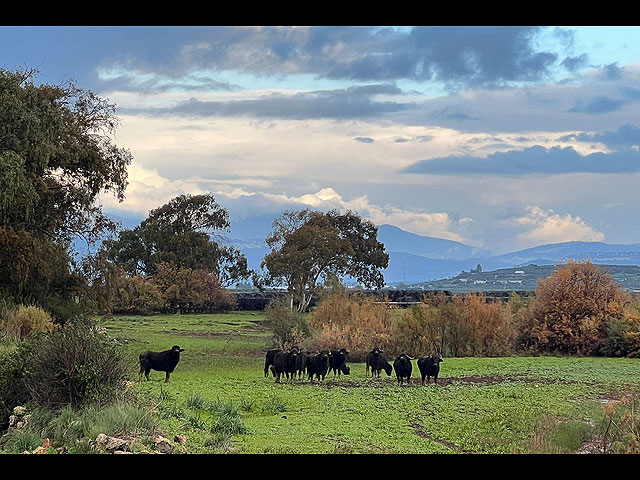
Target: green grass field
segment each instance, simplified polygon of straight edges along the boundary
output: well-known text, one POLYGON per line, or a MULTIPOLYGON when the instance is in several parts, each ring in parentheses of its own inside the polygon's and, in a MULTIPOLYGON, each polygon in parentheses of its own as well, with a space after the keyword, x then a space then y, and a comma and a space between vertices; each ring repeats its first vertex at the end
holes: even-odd
POLYGON ((366 377, 364 363, 349 363, 352 374, 335 381, 330 375, 323 385, 300 380, 290 384, 275 384, 273 377, 264 378, 264 350, 272 346, 270 332, 262 326, 263 317, 261 312, 236 312, 216 315, 175 315, 114 317, 100 322, 111 335, 126 343, 132 367, 132 380, 137 380, 137 355, 144 350, 166 350, 176 343, 186 350, 168 385, 164 383, 164 373, 151 371, 151 381, 137 384, 135 390, 145 398, 153 399, 162 418, 161 429, 168 437, 182 433, 188 437, 187 448, 190 453, 208 453, 220 448, 221 439, 215 433, 228 431, 225 449, 241 453, 526 453, 540 451, 536 445, 544 444, 549 452, 569 453, 578 449, 583 441, 598 433, 602 416, 602 402, 625 393, 640 391, 640 359, 540 357, 474 358, 446 358, 441 365, 440 385, 421 386, 415 360, 412 385, 398 386, 393 377, 377 379, 366 377), (220 407, 231 404, 240 414, 242 429, 220 424, 220 407))

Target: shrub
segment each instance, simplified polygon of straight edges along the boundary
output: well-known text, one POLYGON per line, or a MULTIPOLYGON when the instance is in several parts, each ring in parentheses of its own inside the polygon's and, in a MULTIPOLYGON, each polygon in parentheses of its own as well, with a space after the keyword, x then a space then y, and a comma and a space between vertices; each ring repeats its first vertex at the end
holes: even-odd
POLYGON ((141 276, 138 275, 127 279, 124 286, 119 289, 117 299, 113 309, 114 311, 132 314, 148 315, 159 310, 163 304, 162 292, 151 282, 141 276))
POLYGON ((0 331, 4 331, 11 340, 20 340, 25 338, 33 333, 44 332, 52 330, 54 325, 52 318, 46 311, 34 306, 26 306, 20 305, 7 311, 0 320, 0 331))
POLYGON ((473 356, 500 356, 509 355, 512 351, 516 333, 515 329, 512 323, 512 318, 506 307, 500 303, 487 303, 484 295, 467 294, 464 300, 473 337, 471 348, 473 356))
POLYGON ((0 349, 0 432, 8 427, 9 418, 14 407, 24 404, 30 400, 30 394, 26 387, 24 380, 27 374, 27 359, 30 354, 31 343, 23 341, 7 349, 0 349))
POLYGON ((451 302, 437 307, 424 303, 412 307, 399 323, 394 335, 394 344, 397 351, 408 352, 417 355, 437 353, 447 356, 503 356, 512 353, 515 337, 515 330, 508 307, 499 303, 487 303, 483 295, 468 294, 463 297, 455 296, 451 302))
POLYGON ((570 354, 588 355, 596 353, 602 341, 607 335, 607 324, 610 320, 623 318, 625 305, 630 301, 630 295, 624 292, 607 273, 590 262, 577 262, 569 261, 566 266, 558 268, 555 274, 544 280, 539 280, 535 298, 527 315, 525 325, 528 331, 524 333, 546 351, 570 354))
POLYGON ((75 407, 95 403, 104 405, 117 400, 123 391, 123 385, 129 373, 123 349, 105 334, 100 332, 88 320, 78 323, 65 325, 34 339, 32 350, 26 362, 28 373, 24 380, 33 402, 37 405, 52 407, 71 405, 75 407))
POLYGON ((55 410, 39 407, 32 412, 30 421, 25 429, 10 432, 6 441, 5 450, 14 451, 32 450, 43 442, 43 438, 49 438, 54 447, 67 447, 71 451, 90 452, 88 440, 93 440, 101 433, 112 436, 121 434, 134 435, 151 434, 159 425, 149 410, 132 404, 119 402, 106 407, 90 406, 76 410, 70 406, 55 410))
POLYGON ((408 352, 414 355, 437 353, 444 353, 444 348, 447 341, 447 325, 444 317, 439 309, 424 304, 420 304, 412 307, 406 314, 400 323, 394 336, 396 351, 408 352))
POLYGON ((351 294, 336 293, 327 296, 309 316, 309 324, 314 334, 309 342, 309 348, 320 349, 346 348, 350 351, 349 358, 353 361, 363 361, 367 353, 375 346, 388 350, 394 346, 393 339, 395 327, 395 318, 385 303, 375 303, 374 299, 351 294))
POLYGON ((305 338, 309 336, 309 328, 304 315, 293 310, 284 302, 272 302, 265 308, 265 322, 272 331, 273 337, 273 341, 281 348, 287 348, 291 346, 301 344, 305 338))
POLYGON ((32 451, 42 444, 42 438, 38 435, 30 431, 20 430, 13 430, 7 434, 7 436, 4 441, 3 450, 9 453, 21 453, 25 451, 31 452, 32 451))

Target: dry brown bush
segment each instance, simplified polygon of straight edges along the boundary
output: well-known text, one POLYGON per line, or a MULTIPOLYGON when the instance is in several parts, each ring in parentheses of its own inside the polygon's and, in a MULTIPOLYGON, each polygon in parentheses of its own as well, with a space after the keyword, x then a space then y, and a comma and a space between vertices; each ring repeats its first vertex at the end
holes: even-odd
POLYGON ((51 316, 45 311, 37 307, 20 305, 7 311, 0 320, 0 330, 6 333, 7 337, 13 340, 21 340, 33 333, 50 331, 55 327, 51 316))
POLYGON ((376 303, 373 299, 355 295, 337 293, 328 295, 309 316, 308 320, 310 328, 315 332, 305 346, 310 349, 327 349, 346 348, 350 351, 349 359, 353 361, 363 361, 367 353, 376 346, 388 350, 393 347, 393 336, 396 322, 394 313, 388 309, 386 303, 376 303))

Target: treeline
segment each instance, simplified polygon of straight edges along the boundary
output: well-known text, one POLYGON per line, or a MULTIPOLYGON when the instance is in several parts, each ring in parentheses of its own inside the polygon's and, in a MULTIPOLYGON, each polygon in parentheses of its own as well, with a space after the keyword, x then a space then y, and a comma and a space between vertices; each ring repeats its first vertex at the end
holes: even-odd
MULTIPOLYGON (((507 302, 488 302, 483 294, 456 295, 450 300, 445 294, 424 296, 424 301, 408 309, 394 309, 369 297, 339 288, 328 294, 308 316, 305 324, 291 322, 292 335, 287 338, 311 349, 348 348, 353 361, 363 360, 366 353, 376 346, 394 354, 405 352, 415 356, 437 353, 451 357, 555 354, 568 355, 640 356, 640 299, 621 290, 610 276, 589 262, 569 262, 548 279, 539 281, 535 297, 524 298, 513 292, 507 302)), ((277 319, 273 312, 267 311, 267 319, 277 319)))

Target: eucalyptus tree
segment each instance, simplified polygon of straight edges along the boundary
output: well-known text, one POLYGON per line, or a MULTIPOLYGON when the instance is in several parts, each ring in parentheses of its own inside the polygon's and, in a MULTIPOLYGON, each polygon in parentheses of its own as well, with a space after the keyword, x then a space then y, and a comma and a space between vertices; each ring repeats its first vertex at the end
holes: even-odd
POLYGON ((286 285, 291 295, 291 308, 295 303, 298 311, 306 311, 317 289, 319 282, 334 276, 339 277, 350 276, 366 287, 381 287, 385 284, 382 270, 388 266, 389 255, 385 251, 384 245, 377 240, 377 227, 370 221, 362 219, 359 215, 351 211, 344 213, 333 210, 326 213, 306 209, 286 211, 274 221, 272 233, 264 240, 272 251, 264 257, 260 267, 267 271, 261 278, 255 275, 254 279, 261 287, 286 285))

